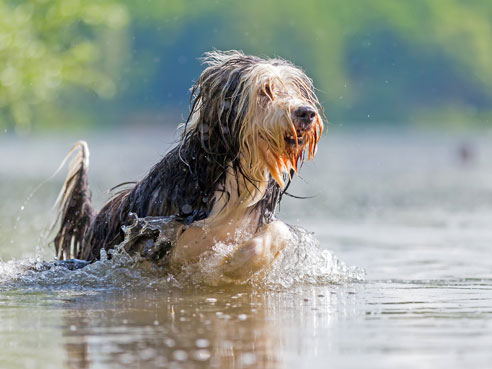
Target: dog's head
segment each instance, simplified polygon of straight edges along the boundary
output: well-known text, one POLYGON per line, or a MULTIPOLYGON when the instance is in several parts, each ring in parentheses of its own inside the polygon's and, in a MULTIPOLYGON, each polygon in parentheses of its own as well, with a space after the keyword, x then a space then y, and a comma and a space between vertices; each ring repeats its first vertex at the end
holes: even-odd
POLYGON ((297 171, 299 163, 314 156, 323 128, 323 122, 321 116, 321 107, 315 94, 312 81, 304 72, 287 61, 280 59, 264 59, 234 51, 221 52, 214 51, 205 54, 203 61, 207 66, 192 89, 193 100, 188 129, 199 135, 204 149, 223 163, 230 165, 237 171, 252 182, 266 181, 265 174, 267 169, 280 186, 284 186, 284 174, 290 175, 292 170, 297 171))

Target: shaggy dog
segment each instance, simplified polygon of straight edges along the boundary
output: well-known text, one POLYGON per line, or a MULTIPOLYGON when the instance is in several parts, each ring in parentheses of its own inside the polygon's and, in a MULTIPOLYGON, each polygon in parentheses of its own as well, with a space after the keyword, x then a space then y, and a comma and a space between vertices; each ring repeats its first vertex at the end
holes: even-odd
MULTIPOLYGON (((289 227, 275 218, 275 210, 292 177, 302 162, 314 156, 323 128, 320 106, 311 80, 304 72, 287 61, 280 59, 264 59, 237 51, 215 51, 204 54, 203 63, 207 66, 192 89, 191 111, 185 124, 180 142, 137 183, 131 188, 120 191, 98 212, 92 207, 87 178, 89 152, 85 142, 78 142, 69 153, 77 152, 70 165, 69 173, 58 199, 59 208, 57 217, 60 227, 54 241, 57 256, 60 260, 74 258, 95 262, 103 248, 109 251, 125 239, 124 229, 143 217, 150 221, 156 217, 172 217, 170 222, 164 222, 173 233, 165 247, 153 255, 153 259, 164 259, 174 268, 197 261, 206 250, 210 251, 217 242, 234 245, 232 253, 225 258, 222 266, 224 275, 230 278, 243 279, 268 266, 285 246, 291 237, 289 227)), ((136 247, 128 247, 135 253, 136 247)))

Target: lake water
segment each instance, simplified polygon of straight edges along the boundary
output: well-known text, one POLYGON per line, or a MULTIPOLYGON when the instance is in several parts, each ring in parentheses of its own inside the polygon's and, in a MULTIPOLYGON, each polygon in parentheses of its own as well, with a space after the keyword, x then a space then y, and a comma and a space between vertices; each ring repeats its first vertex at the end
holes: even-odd
POLYGON ((188 278, 144 272, 123 255, 96 263, 75 273, 59 268, 41 272, 32 271, 38 260, 52 260, 53 252, 39 236, 54 215, 51 207, 64 176, 60 174, 31 195, 31 191, 55 170, 72 143, 79 138, 88 139, 92 154, 90 180, 96 204, 101 204, 107 196, 106 190, 119 182, 141 178, 172 142, 175 134, 165 129, 143 129, 85 137, 42 137, 19 139, 0 135, 0 368, 321 368, 490 368, 492 360, 492 137, 489 133, 458 135, 443 135, 402 131, 345 133, 337 126, 324 138, 315 161, 305 165, 290 192, 295 195, 314 197, 303 200, 284 198, 279 215, 286 222, 314 232, 314 236, 301 230, 297 245, 287 251, 274 271, 252 284, 243 286, 210 286, 193 277, 188 278))

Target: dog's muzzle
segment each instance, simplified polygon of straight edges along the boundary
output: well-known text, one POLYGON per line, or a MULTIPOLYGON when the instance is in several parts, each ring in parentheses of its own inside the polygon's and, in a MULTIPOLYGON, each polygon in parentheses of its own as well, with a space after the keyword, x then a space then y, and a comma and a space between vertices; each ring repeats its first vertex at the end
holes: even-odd
POLYGON ((312 127, 316 117, 316 113, 315 109, 310 106, 305 105, 297 107, 292 113, 291 117, 296 131, 296 137, 290 134, 285 137, 286 142, 290 145, 302 145, 304 141, 303 136, 305 132, 309 131, 312 127))

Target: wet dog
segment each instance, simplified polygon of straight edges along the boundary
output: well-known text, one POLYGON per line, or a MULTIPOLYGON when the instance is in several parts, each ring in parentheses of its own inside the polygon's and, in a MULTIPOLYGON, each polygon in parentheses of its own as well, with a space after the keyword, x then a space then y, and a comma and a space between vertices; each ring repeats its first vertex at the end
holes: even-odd
POLYGON ((59 229, 54 240, 57 256, 60 260, 74 258, 89 261, 96 261, 102 249, 109 250, 122 243, 125 236, 123 228, 133 226, 138 219, 147 219, 139 234, 157 219, 167 217, 165 222, 159 222, 158 232, 139 243, 137 248, 134 243, 127 250, 150 254, 154 260, 165 260, 172 269, 195 262, 218 242, 234 245, 233 250, 222 262, 223 274, 229 278, 243 279, 268 266, 286 245, 291 236, 288 226, 275 218, 275 211, 287 186, 303 161, 311 159, 315 154, 323 128, 320 105, 314 91, 312 80, 301 70, 283 59, 266 59, 246 55, 239 51, 213 52, 204 54, 203 63, 207 66, 192 89, 191 110, 179 142, 141 181, 119 192, 98 212, 92 207, 87 177, 89 151, 85 142, 76 143, 71 152, 77 154, 71 161, 68 175, 58 199, 58 217, 59 229), (171 230, 159 249, 153 249, 163 228, 171 230))

